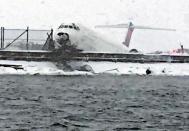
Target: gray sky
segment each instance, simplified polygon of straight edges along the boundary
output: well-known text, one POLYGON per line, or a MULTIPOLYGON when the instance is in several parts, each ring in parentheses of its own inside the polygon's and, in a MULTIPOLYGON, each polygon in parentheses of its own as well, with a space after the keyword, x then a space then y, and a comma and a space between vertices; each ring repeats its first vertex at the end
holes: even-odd
POLYGON ((155 25, 167 27, 189 27, 186 23, 189 23, 189 0, 0 0, 0 23, 6 26, 25 26, 29 25, 35 27, 45 27, 54 26, 61 23, 65 21, 71 21, 85 23, 88 25, 92 25, 96 23, 100 24, 101 23, 120 23, 127 22, 131 20, 138 24, 147 25, 155 25))

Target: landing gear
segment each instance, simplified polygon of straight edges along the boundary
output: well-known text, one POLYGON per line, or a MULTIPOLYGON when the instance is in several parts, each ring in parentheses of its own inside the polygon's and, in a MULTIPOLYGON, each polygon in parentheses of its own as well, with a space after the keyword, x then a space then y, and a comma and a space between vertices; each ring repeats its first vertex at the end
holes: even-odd
POLYGON ((136 49, 132 49, 128 52, 133 53, 138 53, 138 50, 136 49))

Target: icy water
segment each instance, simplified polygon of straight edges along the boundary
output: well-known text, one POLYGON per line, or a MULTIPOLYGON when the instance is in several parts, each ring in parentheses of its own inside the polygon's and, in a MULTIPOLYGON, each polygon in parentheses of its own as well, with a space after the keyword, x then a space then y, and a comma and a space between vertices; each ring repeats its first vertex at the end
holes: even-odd
POLYGON ((171 130, 169 131, 189 130, 189 77, 142 76, 122 76, 100 75, 96 76, 0 76, 0 130, 5 131, 97 131, 125 131, 132 130, 157 131, 161 130, 164 131, 171 130))

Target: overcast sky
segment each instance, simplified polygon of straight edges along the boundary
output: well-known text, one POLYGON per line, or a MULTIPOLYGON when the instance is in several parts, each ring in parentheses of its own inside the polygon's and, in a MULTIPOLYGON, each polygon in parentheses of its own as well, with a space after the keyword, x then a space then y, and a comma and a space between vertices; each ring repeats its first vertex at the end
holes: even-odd
POLYGON ((173 27, 189 27, 189 0, 0 0, 0 21, 1 25, 9 26, 13 27, 18 26, 18 27, 25 26, 29 25, 33 27, 51 27, 66 21, 71 21, 85 23, 89 25, 104 23, 121 23, 131 21, 133 21, 138 24, 145 25, 157 25, 173 27))

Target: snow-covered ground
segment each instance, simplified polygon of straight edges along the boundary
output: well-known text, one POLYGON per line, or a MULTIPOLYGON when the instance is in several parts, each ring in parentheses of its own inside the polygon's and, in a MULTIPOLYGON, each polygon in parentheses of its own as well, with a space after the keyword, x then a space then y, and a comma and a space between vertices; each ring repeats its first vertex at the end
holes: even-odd
POLYGON ((96 74, 97 73, 104 73, 117 74, 121 75, 125 74, 142 75, 146 75, 146 70, 149 69, 153 72, 152 73, 151 75, 174 75, 178 76, 189 75, 189 64, 177 63, 153 63, 155 64, 146 63, 142 64, 138 63, 124 63, 116 62, 118 63, 108 62, 90 62, 91 67, 92 67, 96 74))
POLYGON ((157 75, 178 76, 189 76, 189 64, 179 63, 164 63, 148 64, 130 63, 126 63, 116 62, 118 63, 110 62, 91 62, 83 63, 90 65, 94 71, 95 72, 89 73, 91 72, 77 71, 77 70, 70 72, 59 69, 54 63, 48 62, 34 62, 20 61, 14 62, 16 61, 10 61, 0 60, 1 65, 2 64, 7 64, 22 65, 23 69, 15 69, 10 67, 6 67, 0 66, 0 75, 5 75, 9 74, 14 75, 95 75, 102 74, 123 75, 146 75, 146 70, 149 69, 153 72, 149 75, 157 75))
POLYGON ((0 66, 0 74, 3 75, 9 75, 7 74, 14 75, 84 75, 89 74, 91 73, 79 71, 65 72, 62 70, 57 68, 57 67, 54 63, 50 62, 36 62, 20 61, 3 60, 0 60, 0 64, 15 65, 22 65, 20 66, 24 68, 22 69, 15 69, 11 67, 6 67, 0 66))

